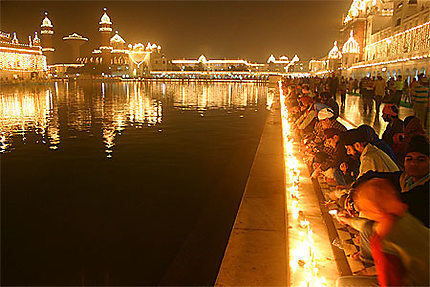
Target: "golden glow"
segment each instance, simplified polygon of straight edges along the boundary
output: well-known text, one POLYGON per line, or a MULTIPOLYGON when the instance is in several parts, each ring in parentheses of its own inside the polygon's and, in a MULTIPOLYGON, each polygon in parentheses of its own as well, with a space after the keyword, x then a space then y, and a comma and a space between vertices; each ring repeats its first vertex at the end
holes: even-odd
POLYGON ((414 52, 427 51, 430 49, 430 21, 421 24, 391 36, 365 46, 366 58, 368 60, 374 60, 391 58, 395 58, 405 53, 410 53, 414 52))
POLYGON ((294 141, 293 141, 289 123, 288 110, 285 104, 286 94, 285 96, 280 80, 279 85, 281 107, 282 127, 283 137, 285 174, 287 206, 288 211, 291 212, 292 218, 289 218, 289 226, 292 227, 288 229, 290 270, 292 286, 304 286, 308 287, 313 286, 328 286, 326 279, 319 274, 319 270, 317 264, 318 260, 318 251, 315 247, 312 230, 309 222, 306 218, 300 202, 300 190, 299 186, 300 182, 300 176, 299 163, 297 159, 294 155, 294 141))
POLYGON ((59 142, 58 115, 54 109, 52 102, 52 98, 49 90, 32 93, 23 93, 17 88, 12 94, 1 94, 0 97, 1 108, 0 113, 0 153, 5 152, 11 145, 10 139, 14 135, 20 135, 25 141, 26 134, 32 132, 42 136, 45 141, 49 142, 50 146, 56 146, 59 142))
POLYGON ((46 57, 42 53, 40 48, 24 48, 26 47, 19 48, 9 47, 1 45, 3 43, 0 43, 0 70, 19 71, 34 71, 36 72, 41 71, 45 71, 47 68, 46 61, 46 57))

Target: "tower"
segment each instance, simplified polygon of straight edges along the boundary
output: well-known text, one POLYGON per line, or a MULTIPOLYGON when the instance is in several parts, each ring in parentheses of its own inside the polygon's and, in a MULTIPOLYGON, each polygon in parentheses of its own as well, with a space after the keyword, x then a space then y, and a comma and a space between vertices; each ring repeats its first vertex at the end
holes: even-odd
POLYGON ((99 24, 99 31, 101 35, 101 43, 100 48, 99 48, 102 54, 102 63, 108 65, 110 64, 111 54, 112 47, 110 46, 110 42, 112 30, 112 23, 109 16, 108 16, 106 12, 107 8, 104 8, 104 13, 101 18, 99 24))
POLYGON ((53 38, 54 32, 52 23, 48 17, 47 16, 48 12, 45 12, 45 17, 42 22, 41 27, 41 41, 42 51, 44 55, 45 55, 47 60, 47 64, 49 65, 54 63, 54 54, 55 50, 53 46, 53 38))
POLYGON ((72 53, 73 61, 74 63, 78 57, 79 59, 80 55, 80 46, 84 44, 88 41, 88 38, 83 37, 80 35, 76 33, 74 33, 67 36, 63 37, 63 39, 72 49, 72 53))

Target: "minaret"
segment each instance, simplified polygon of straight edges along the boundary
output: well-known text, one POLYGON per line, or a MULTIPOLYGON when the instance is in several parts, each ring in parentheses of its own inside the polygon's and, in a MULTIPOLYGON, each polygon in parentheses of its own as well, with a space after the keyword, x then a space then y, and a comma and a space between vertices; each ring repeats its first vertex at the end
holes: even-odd
POLYGON ((99 31, 101 35, 101 44, 99 49, 101 50, 102 54, 102 60, 103 58, 102 64, 108 65, 110 64, 111 54, 112 47, 110 46, 110 42, 112 30, 112 23, 109 16, 108 16, 106 12, 107 8, 104 8, 104 13, 101 18, 99 24, 99 31))
POLYGON ((54 32, 52 23, 48 17, 47 16, 48 12, 45 12, 45 17, 42 22, 41 27, 41 39, 42 51, 44 55, 45 55, 47 60, 47 64, 49 65, 54 63, 54 54, 55 50, 53 46, 53 40, 52 40, 54 32))

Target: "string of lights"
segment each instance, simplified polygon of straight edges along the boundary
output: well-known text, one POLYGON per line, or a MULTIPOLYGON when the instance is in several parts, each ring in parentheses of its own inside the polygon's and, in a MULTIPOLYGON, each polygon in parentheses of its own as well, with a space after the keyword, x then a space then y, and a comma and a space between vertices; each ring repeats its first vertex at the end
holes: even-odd
POLYGON ((310 287, 323 286, 327 287, 328 284, 325 278, 319 274, 319 269, 317 264, 319 259, 318 251, 315 246, 313 238, 313 233, 309 221, 307 220, 300 202, 300 176, 299 163, 297 159, 294 155, 294 141, 291 134, 288 113, 288 109, 285 104, 285 95, 280 81, 279 87, 281 106, 282 125, 285 169, 286 179, 286 187, 287 209, 292 214, 292 218, 288 218, 290 228, 288 229, 289 251, 289 263, 291 278, 291 286, 310 287))

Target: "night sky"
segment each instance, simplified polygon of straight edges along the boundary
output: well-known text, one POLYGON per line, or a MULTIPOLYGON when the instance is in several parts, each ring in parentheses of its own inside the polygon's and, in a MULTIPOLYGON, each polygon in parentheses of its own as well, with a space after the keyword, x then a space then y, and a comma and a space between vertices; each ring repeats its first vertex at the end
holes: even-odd
POLYGON ((154 42, 162 46, 164 52, 169 59, 186 58, 196 58, 203 53, 209 58, 244 58, 256 62, 265 62, 271 53, 277 57, 285 55, 291 58, 297 53, 304 61, 313 57, 319 58, 327 54, 338 34, 343 14, 347 12, 350 0, 326 1, 199 1, 126 1, 50 1, 46 2, 34 1, 5 1, 1 0, 1 30, 8 32, 16 31, 20 40, 25 43, 29 35, 39 30, 44 11, 48 11, 56 32, 54 40, 57 50, 57 61, 66 61, 67 50, 61 39, 63 36, 76 32, 91 39, 82 49, 83 53, 88 53, 99 44, 98 31, 98 22, 103 12, 103 7, 107 7, 113 26, 127 42, 154 42))

